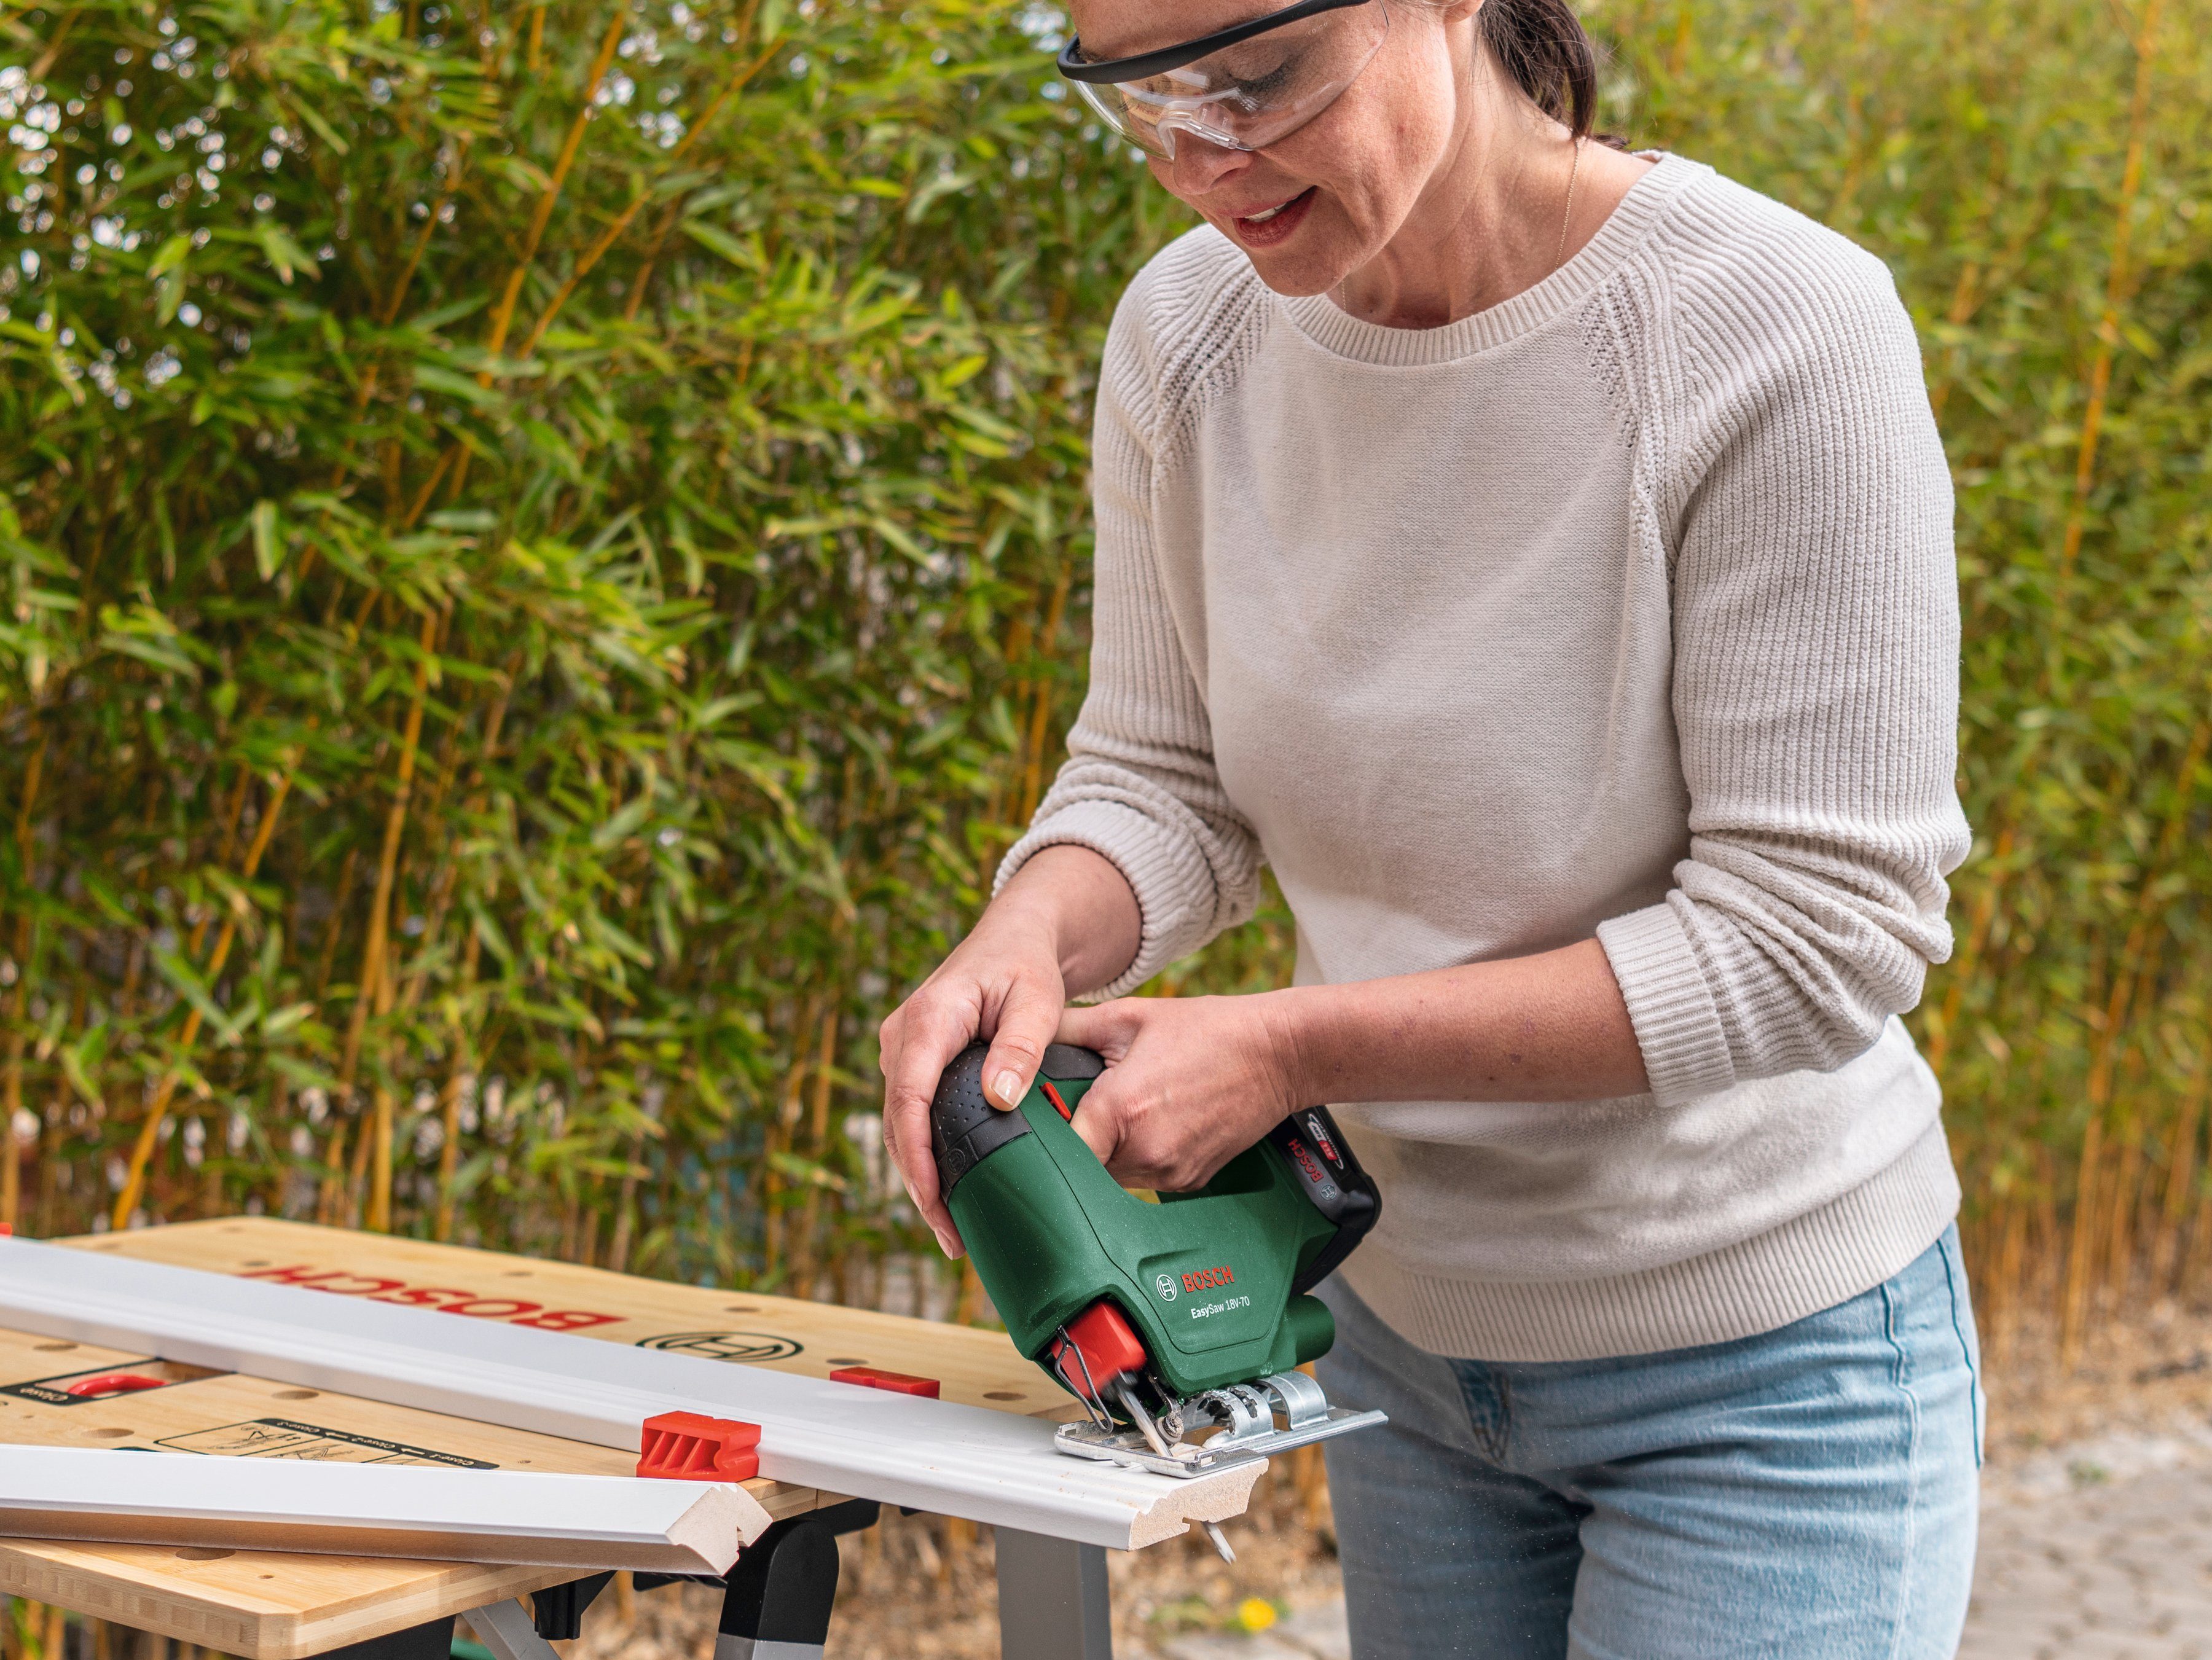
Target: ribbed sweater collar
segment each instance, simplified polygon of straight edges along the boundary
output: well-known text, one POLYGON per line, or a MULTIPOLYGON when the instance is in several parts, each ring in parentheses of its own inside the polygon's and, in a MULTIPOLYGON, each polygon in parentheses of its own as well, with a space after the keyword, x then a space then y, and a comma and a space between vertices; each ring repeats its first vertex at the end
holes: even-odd
POLYGON ((1299 331, 1327 351, 1351 360, 1385 367, 1413 367, 1445 362, 1475 355, 1535 330, 1594 291, 1640 246, 1673 201, 1692 181, 1710 171, 1703 165, 1662 153, 1653 167, 1638 179, 1587 245, 1547 278, 1502 303, 1442 326, 1425 329, 1391 327, 1351 317, 1325 294, 1279 299, 1276 302, 1299 331))

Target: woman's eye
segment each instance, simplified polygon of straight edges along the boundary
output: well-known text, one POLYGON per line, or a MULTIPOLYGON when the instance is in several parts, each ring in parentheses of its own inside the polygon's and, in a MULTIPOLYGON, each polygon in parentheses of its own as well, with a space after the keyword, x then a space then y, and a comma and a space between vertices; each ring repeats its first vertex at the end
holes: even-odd
POLYGON ((1239 97, 1246 99, 1263 99, 1279 91, 1290 83, 1293 76, 1293 64, 1285 59, 1260 72, 1239 74, 1231 80, 1231 88, 1239 97))

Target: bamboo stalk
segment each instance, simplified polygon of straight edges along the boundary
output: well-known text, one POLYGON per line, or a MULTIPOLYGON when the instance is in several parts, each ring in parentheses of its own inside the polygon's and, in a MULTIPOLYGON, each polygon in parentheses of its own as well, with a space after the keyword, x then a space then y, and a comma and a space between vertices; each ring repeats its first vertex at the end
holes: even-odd
POLYGON ((2090 1290, 2095 1277, 2095 1256, 2099 1237, 2096 1222, 2103 1172, 2105 1116, 2102 1110, 2092 1110, 2077 1155, 2074 1207, 2065 1271, 2059 1341, 2059 1365, 2063 1371, 2071 1372, 2078 1364, 2087 1327, 2090 1290))
MULTIPOLYGON (((2160 884, 2179 849, 2195 789, 2196 775, 2212 742, 2212 716, 2201 717, 2191 735, 2175 778, 2172 804, 2136 891, 2134 910, 2094 1042, 2085 1092, 2094 1123, 2101 1123, 2112 1104, 2114 1063, 2139 988, 2154 979, 2160 941, 2153 939, 2160 884)), ((2111 1271, 2116 1283, 2125 1268, 2124 1231, 2132 1212, 2132 1180, 2140 1156, 2140 1142, 2132 1135, 2125 1138, 2111 1225, 2111 1271)), ((2077 1355, 2084 1304, 2069 1291, 2062 1341, 2062 1361, 2069 1366, 2077 1355)), ((2088 1169, 2085 1142, 2084 1180, 2088 1169)))
POLYGON ((2201 1037, 2191 1082, 2172 1125, 2167 1146, 2167 1176, 2161 1204, 2160 1226, 2156 1236, 2152 1268, 2153 1284, 2172 1289, 2183 1225, 2196 1181, 2198 1132, 2208 1093, 2212 1091, 2212 1031, 2201 1037))
MULTIPOLYGON (((808 1127, 810 1155, 818 1163, 827 1155, 829 1136, 829 1114, 833 1091, 836 1038, 843 1012, 833 996, 823 1016, 808 1127)), ((804 1202, 799 1232, 804 1251, 805 1290, 812 1296, 819 1257, 818 1233, 823 1189, 818 1183, 810 1183, 804 1202)))
MULTIPOLYGON (((1033 817, 1042 792, 1042 763, 1047 744, 1054 682, 1042 672, 1036 678, 1032 711, 1026 739, 1020 823, 1026 824, 1033 817)), ((1049 651, 1056 642, 1072 582, 1073 562, 1063 560, 1050 600, 1038 643, 1040 654, 1049 651)))
POLYGON ((1847 157, 1843 177, 1825 217, 1825 222, 1838 228, 1854 203, 1863 179, 1866 167, 1874 146, 1869 141, 1864 108, 1866 83, 1865 70, 1866 49, 1870 30, 1869 0, 1852 0, 1851 67, 1846 76, 1844 107, 1847 157))
MULTIPOLYGON (((441 1123, 445 1133, 440 1151, 439 1198, 434 1225, 434 1237, 441 1243, 452 1239, 454 1218, 453 1185, 458 1173, 460 1132, 459 1116, 462 1096, 474 1071, 465 1022, 458 1015, 452 1021, 453 1049, 441 1094, 441 1123)), ((457 987, 463 993, 476 979, 481 940, 473 927, 467 933, 457 987)))
POLYGON ((785 1261, 784 1215, 777 1202, 784 1190, 784 1178, 775 1164, 775 1154, 787 1147, 797 1124, 804 1084, 809 1067, 809 1048, 814 1028, 819 994, 811 992, 805 996, 792 1029, 794 1035, 793 1061, 779 1097, 780 1107, 764 1129, 763 1156, 760 1169, 760 1203, 763 1217, 763 1276, 772 1280, 785 1261))
MULTIPOLYGON (((390 1231, 390 1193, 392 1166, 396 1101, 387 1074, 380 1068, 372 1093, 368 1131, 358 1145, 353 1178, 349 1189, 349 1225, 362 1225, 374 1231, 390 1231), (369 1189, 366 1206, 361 1198, 365 1168, 369 1189)), ((380 1021, 392 1012, 395 1002, 397 966, 388 950, 378 982, 375 1013, 380 1021)))
MULTIPOLYGON (((434 1225, 434 1237, 442 1242, 451 1238, 454 1218, 453 1183, 458 1171, 460 1103, 466 1083, 476 1069, 466 1026, 457 1011, 449 1023, 453 1036, 453 1047, 441 1100, 443 1137, 440 1151, 439 1200, 434 1225)), ((471 799, 471 809, 481 812, 483 773, 497 751, 520 660, 511 658, 488 714, 474 782, 479 790, 471 799)), ((460 968, 456 982, 456 996, 465 994, 477 978, 482 944, 478 931, 471 925, 465 934, 460 968)), ((422 982, 419 975, 410 994, 419 991, 422 982)))
MULTIPOLYGON (((143 1191, 147 1170, 179 1079, 176 1065, 166 1067, 129 1158, 125 1180, 111 1213, 111 1226, 118 1231, 127 1226, 143 1191)), ((291 789, 296 758, 281 773, 240 868, 240 883, 251 883, 275 833, 282 807, 291 789)), ((203 974, 211 993, 226 963, 238 931, 238 914, 234 909, 227 914, 203 974)), ((203 1025, 202 1011, 196 1006, 189 1010, 177 1046, 179 1061, 189 1060, 203 1025)))
POLYGON ((2022 1278, 2030 1207, 2022 1199, 2002 1202, 2002 1221, 1993 1277, 1996 1305, 1992 1324, 1992 1352, 1997 1365, 2009 1365, 2016 1344, 2024 1293, 2022 1278))
MULTIPOLYGON (((2015 828, 2008 820, 2001 824, 1988 862, 1988 873, 1970 903, 1965 939, 1946 968, 1947 983, 1939 1016, 1929 1032, 1926 1054, 1930 1068, 1941 1077, 1962 1012, 1965 993, 1987 948, 2014 843, 2015 828)), ((2023 768, 2022 788, 2033 769, 2023 768)))
POLYGON ((626 1271, 634 1229, 634 1211, 647 1136, 642 1128, 631 1137, 627 1166, 618 1189, 614 1224, 605 1267, 618 1274, 626 1271))
MULTIPOLYGON (((641 188, 579 258, 574 267, 556 289, 516 354, 519 359, 531 356, 578 287, 625 233, 651 195, 649 189, 641 188)), ((667 165, 673 170, 715 119, 726 102, 751 80, 777 52, 781 46, 773 44, 753 59, 738 69, 723 86, 670 154, 667 165)), ((740 39, 749 30, 755 6, 750 5, 736 27, 740 39)))
POLYGON ((335 964, 337 948, 341 939, 345 909, 351 897, 357 872, 359 849, 357 845, 349 845, 343 860, 316 975, 314 999, 319 1004, 326 991, 335 964))
MULTIPOLYGON (((607 73, 629 20, 627 0, 619 0, 592 59, 576 112, 532 215, 516 258, 490 317, 484 348, 487 359, 496 360, 503 351, 519 300, 593 114, 597 93, 607 73)), ((450 494, 458 497, 468 473, 471 453, 456 441, 448 444, 410 508, 409 523, 419 519, 450 465, 450 494)), ((495 368, 488 364, 477 376, 479 386, 489 387, 496 377, 495 368)), ((532 18, 532 48, 534 55, 542 13, 532 18)))
MULTIPOLYGON (((2066 632, 2065 617, 2094 483, 2122 307, 2130 292, 2132 218, 2142 181, 2163 0, 2148 0, 2142 23, 2132 40, 2138 60, 2130 104, 2128 143, 2111 239, 2105 302, 2086 376, 2087 395, 2076 454, 2072 498, 2062 539, 2055 593, 2061 611, 2051 627, 2052 653, 2045 660, 2044 683, 2046 695, 2057 674, 2057 654, 2066 632)), ((1971 970, 1981 959, 2002 894, 2016 837, 2009 813, 2003 815, 1993 847, 1990 874, 1972 903, 1966 945, 1953 960, 1942 1012, 1929 1044, 1929 1063, 1940 1073, 1952 1040, 1971 970)), ((2032 752, 2024 761, 2011 793, 2014 800, 2024 798, 2036 775, 2037 757, 2032 752)))
MULTIPOLYGON (((340 1090, 349 1092, 355 1081, 370 1012, 389 1013, 392 998, 386 966, 392 897, 413 783, 428 693, 430 659, 439 642, 441 613, 426 611, 421 624, 411 695, 393 778, 393 797, 386 813, 361 970, 338 1073, 340 1090)), ((389 1231, 389 1159, 385 1157, 372 1166, 368 1225, 377 1231, 389 1231)), ((375 1143, 388 1153, 392 1105, 388 1090, 380 1087, 372 1113, 375 1143)))
POLYGON ((2119 1157, 2113 1176, 2112 1201, 2106 1217, 2106 1236, 2104 1244, 2105 1285, 2116 1296, 2124 1296, 2134 1266, 2133 1237, 2142 1174, 2143 1157, 2141 1113, 2133 1110, 2125 1113, 2118 1128, 2119 1157))
MULTIPOLYGON (((518 257, 492 313, 485 344, 486 354, 495 357, 503 350, 520 295, 592 117, 596 97, 630 19, 625 0, 618 0, 589 70, 575 115, 534 208, 518 257)), ((532 53, 533 66, 543 8, 533 12, 532 53)), ((488 370, 480 379, 488 386, 491 376, 488 370)))
POLYGON ((18 873, 24 895, 16 916, 13 954, 16 978, 12 994, 3 1085, 0 1085, 0 1225, 11 1230, 20 1222, 21 1152, 16 1131, 17 1115, 22 1110, 22 1066, 28 1039, 27 1013, 34 922, 32 893, 33 817, 41 785, 49 735, 43 728, 27 761, 15 818, 15 835, 18 873))
POLYGON ((2087 379, 2087 395, 2077 451, 2073 498, 2063 538, 2059 576, 2062 593, 2070 582, 2085 529, 2088 498, 2094 483, 2098 453, 2123 308, 2131 292, 2130 258, 2133 214, 2142 183, 2164 0, 2147 0, 2142 23, 2132 41, 2137 58, 2118 205, 2114 216, 2104 308, 2097 327, 2087 379))

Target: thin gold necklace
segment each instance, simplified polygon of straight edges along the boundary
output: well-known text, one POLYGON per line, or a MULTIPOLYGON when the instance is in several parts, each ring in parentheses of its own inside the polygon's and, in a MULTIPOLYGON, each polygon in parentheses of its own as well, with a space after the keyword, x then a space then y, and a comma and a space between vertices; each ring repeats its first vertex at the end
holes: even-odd
POLYGON ((1565 263, 1567 239, 1571 219, 1572 204, 1577 178, 1584 141, 1578 137, 1574 140, 1574 151, 1567 188, 1565 203, 1554 265, 1555 271, 1565 263))

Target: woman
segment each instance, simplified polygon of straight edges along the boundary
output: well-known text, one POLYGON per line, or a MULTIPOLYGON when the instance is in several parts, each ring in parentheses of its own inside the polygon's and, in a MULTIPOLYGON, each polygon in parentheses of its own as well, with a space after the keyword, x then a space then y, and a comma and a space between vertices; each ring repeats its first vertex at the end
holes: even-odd
POLYGON ((1959 1638, 1972 1554, 1978 1444, 1976 1357, 1936 1085, 1899 1020, 1948 948, 1946 877, 1969 846, 1953 782, 1958 633, 1948 483, 1910 326, 1883 265, 1833 234, 1689 161, 1589 143, 1594 56, 1563 0, 1076 0, 1063 70, 1204 224, 1164 251, 1132 283, 1110 331, 1096 410, 1096 624, 1091 687, 1062 769, 973 933, 883 1027, 886 1136, 915 1201, 950 1254, 961 1245, 935 1188, 925 1111, 939 1072, 976 1034, 991 1039, 986 1086, 1010 1107, 1055 1036, 1107 1056, 1076 1128, 1127 1184, 1192 1188, 1299 1104, 1330 1102, 1385 1197, 1381 1226, 1325 1289, 1340 1334, 1321 1374, 1335 1400, 1386 1409, 1390 1426, 1330 1444, 1328 1468, 1358 1655, 1942 1657, 1959 1638), (1253 997, 1135 1000, 1121 995, 1251 912, 1264 857, 1297 919, 1296 985, 1253 997))

